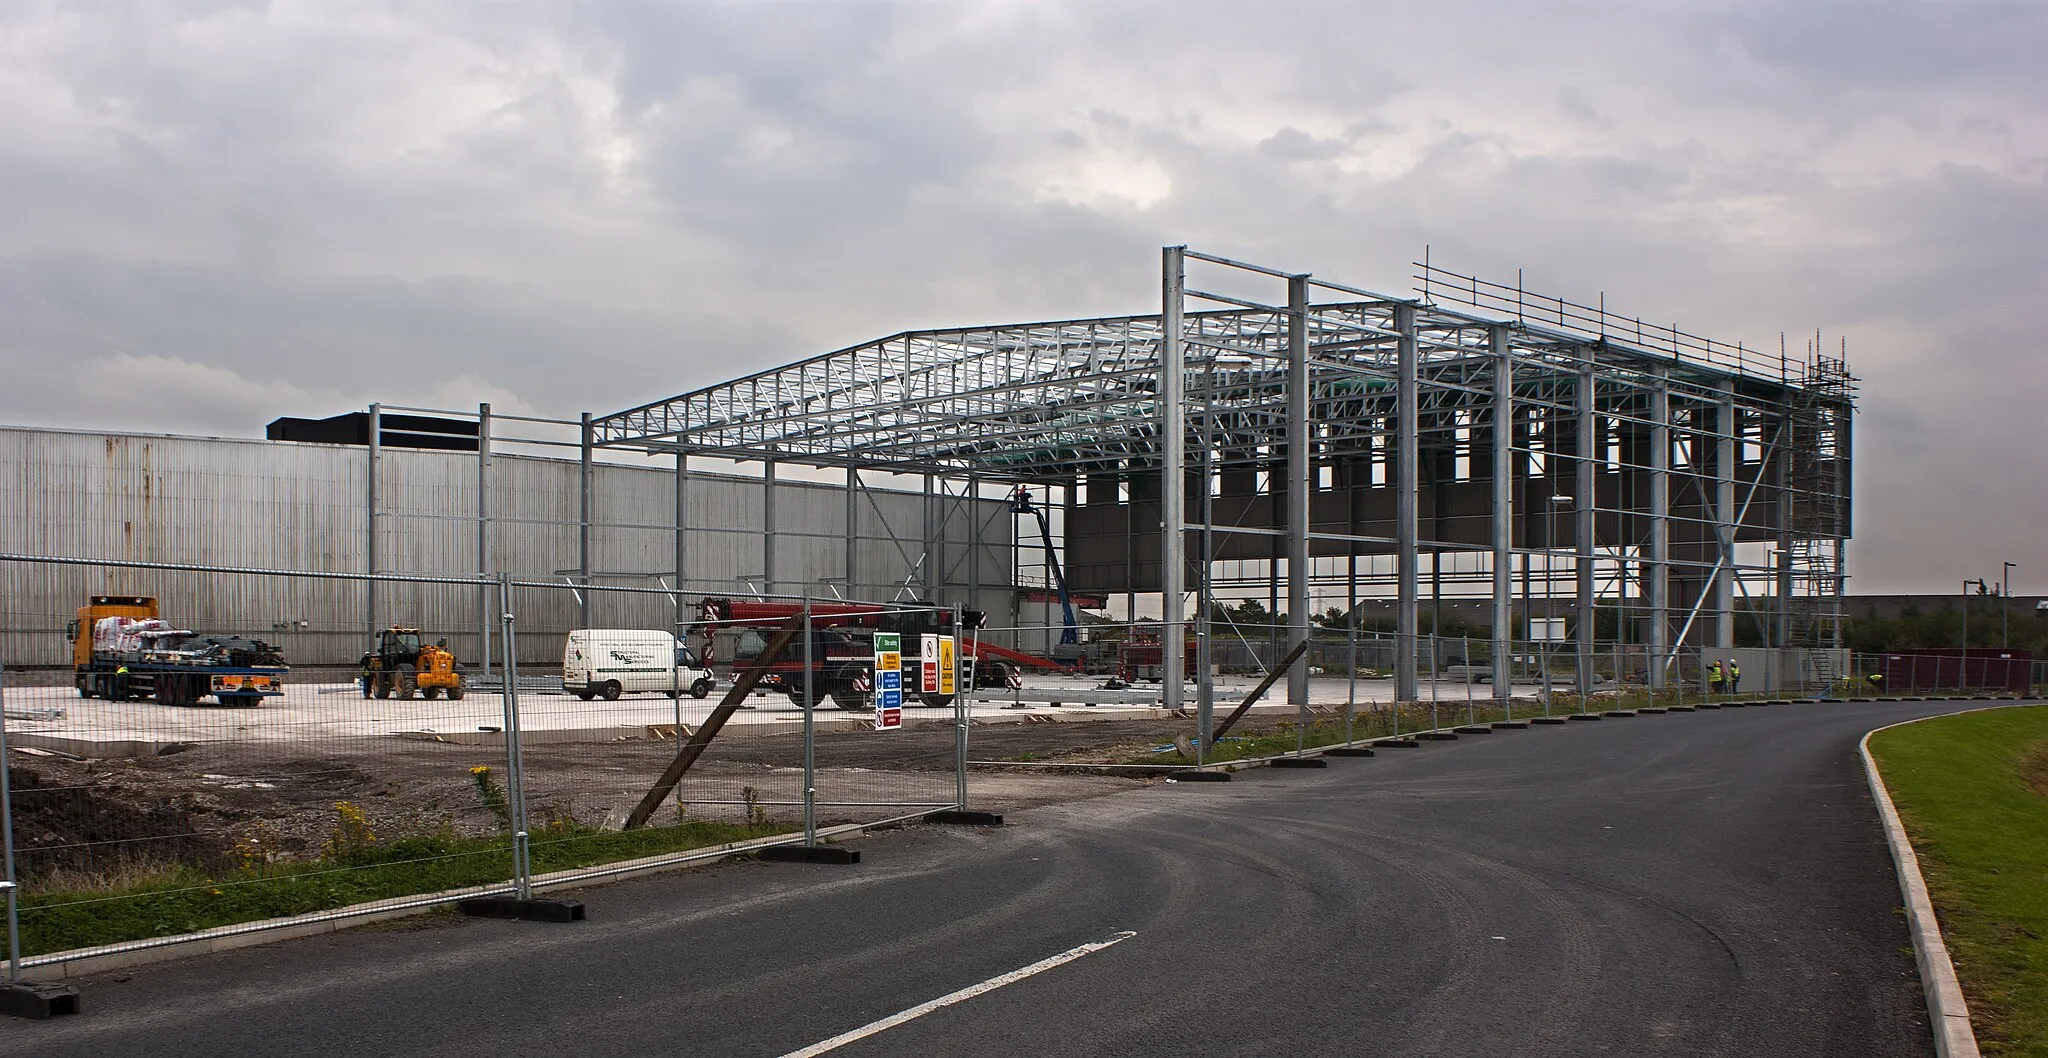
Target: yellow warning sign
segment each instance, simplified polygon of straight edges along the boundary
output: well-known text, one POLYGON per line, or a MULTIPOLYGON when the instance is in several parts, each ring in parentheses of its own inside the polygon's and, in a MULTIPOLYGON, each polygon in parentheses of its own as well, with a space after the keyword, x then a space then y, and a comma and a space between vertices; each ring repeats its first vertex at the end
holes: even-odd
POLYGON ((939 693, 943 695, 951 695, 955 693, 955 639, 947 635, 939 640, 939 658, 938 665, 939 693))

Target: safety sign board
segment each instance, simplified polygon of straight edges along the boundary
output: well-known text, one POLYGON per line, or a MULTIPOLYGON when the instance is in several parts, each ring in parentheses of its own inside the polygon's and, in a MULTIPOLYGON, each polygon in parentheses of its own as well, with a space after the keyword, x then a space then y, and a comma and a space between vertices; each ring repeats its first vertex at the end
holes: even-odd
POLYGON ((938 693, 942 695, 951 695, 955 693, 955 639, 949 635, 939 639, 938 662, 938 693))
POLYGON ((876 731, 899 730, 902 726, 903 710, 900 633, 875 633, 874 640, 876 731))
POLYGON ((920 664, 922 680, 919 688, 925 693, 938 693, 940 689, 939 682, 939 637, 934 634, 925 634, 921 636, 920 664))

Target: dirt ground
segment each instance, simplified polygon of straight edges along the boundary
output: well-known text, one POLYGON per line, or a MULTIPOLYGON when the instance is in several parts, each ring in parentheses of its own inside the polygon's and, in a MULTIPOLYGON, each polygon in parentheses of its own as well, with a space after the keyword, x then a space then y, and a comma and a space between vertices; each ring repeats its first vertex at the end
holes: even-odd
MULTIPOLYGON (((378 737, 309 747, 277 742, 180 745, 152 757, 85 759, 18 748, 13 754, 17 848, 25 884, 102 878, 177 864, 213 871, 270 859, 313 859, 335 828, 343 801, 359 808, 381 839, 446 832, 475 837, 501 831, 480 784, 504 783, 503 749, 378 737)), ((841 799, 819 812, 822 823, 862 821, 885 817, 887 802, 952 798, 953 727, 940 721, 895 732, 819 732, 815 746, 819 787, 841 799)), ((598 826, 638 800, 673 757, 673 743, 639 739, 604 743, 559 743, 527 746, 524 775, 535 826, 563 818, 598 826)), ((794 733, 724 738, 713 743, 681 788, 689 818, 743 818, 758 797, 770 816, 787 816, 801 786, 802 736, 794 733)), ((1176 752, 1153 752, 1192 732, 1187 719, 977 724, 971 729, 970 760, 1094 763, 1156 756, 1167 767, 1183 763, 1176 752)), ((971 808, 1001 812, 1095 797, 1161 781, 1162 772, 975 766, 969 775, 971 808)), ((1249 718, 1239 733, 1254 734, 1283 722, 1249 718)))

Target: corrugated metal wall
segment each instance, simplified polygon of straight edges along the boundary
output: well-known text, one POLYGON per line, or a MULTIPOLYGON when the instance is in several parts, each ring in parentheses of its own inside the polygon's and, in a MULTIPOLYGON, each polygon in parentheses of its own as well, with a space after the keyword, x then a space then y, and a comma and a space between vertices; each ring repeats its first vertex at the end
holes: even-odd
MULTIPOLYGON (((267 441, 0 428, 0 551, 22 554, 352 573, 364 571, 368 453, 363 448, 267 441)), ((295 665, 352 664, 367 639, 363 582, 0 563, 0 657, 9 667, 65 665, 64 627, 88 594, 144 594, 159 597, 168 617, 186 627, 251 634, 282 644, 295 665)), ((928 507, 924 495, 876 489, 858 500, 857 585, 846 586, 846 495, 838 486, 783 479, 776 482, 776 591, 825 597, 894 598, 905 581, 928 584, 920 560, 928 507)), ((524 662, 558 665, 562 635, 582 619, 571 583, 578 568, 579 466, 575 461, 499 454, 491 458, 492 568, 521 579, 560 582, 562 589, 515 592, 524 662)), ((472 577, 477 569, 477 463, 474 454, 385 449, 378 470, 379 571, 472 577)), ((592 583, 661 589, 675 585, 674 468, 598 463, 593 472, 592 583)), ((763 480, 692 472, 687 485, 686 596, 749 594, 763 586, 763 480)), ((941 601, 1008 613, 1011 521, 1002 500, 978 500, 973 518, 956 498, 929 503, 940 538, 933 561, 941 601), (971 557, 970 522, 981 525, 980 558, 971 557)), ((479 651, 479 592, 471 585, 380 585, 379 622, 414 624, 447 638, 467 662, 479 651)), ((592 624, 601 627, 670 627, 675 615, 670 597, 591 593, 592 624)))

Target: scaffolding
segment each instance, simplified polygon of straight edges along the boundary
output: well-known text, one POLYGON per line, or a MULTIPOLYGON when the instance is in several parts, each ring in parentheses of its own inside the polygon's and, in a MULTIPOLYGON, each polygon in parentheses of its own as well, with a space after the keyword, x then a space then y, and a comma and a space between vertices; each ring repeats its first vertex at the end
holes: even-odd
MULTIPOLYGON (((592 420, 596 446, 927 476, 979 499, 1025 485, 1059 497, 1070 589, 1159 601, 1166 670, 1178 673, 1184 623, 1201 651, 1213 599, 1265 596, 1289 617, 1288 641, 1306 639, 1311 605, 1392 596, 1398 618, 1397 694, 1412 700, 1421 598, 1492 598, 1496 665, 1504 668, 1515 623, 1562 615, 1577 627, 1580 689, 1591 677, 1594 630, 1612 620, 1610 638, 1643 643, 1654 687, 1687 645, 1733 646, 1738 619, 1757 621, 1760 642, 1837 642, 1849 508, 1849 442, 1855 383, 1842 360, 1815 360, 1800 370, 1776 356, 1591 306, 1417 262, 1415 292, 1401 297, 1173 246, 1164 250, 1159 313, 903 332, 592 420)), ((1290 674, 1290 700, 1306 697, 1306 672, 1290 674)), ((1180 704, 1179 680, 1168 680, 1166 705, 1180 704)))
MULTIPOLYGON (((1793 391, 1790 413, 1791 445, 1791 506, 1784 543, 1790 590, 1785 593, 1786 617, 1782 646, 1841 649, 1842 598, 1846 582, 1844 543, 1850 535, 1848 499, 1850 403, 1855 381, 1847 369, 1846 357, 1829 357, 1819 352, 1817 338, 1814 351, 1806 362, 1801 386, 1793 391)), ((1824 681, 1831 673, 1816 674, 1824 681)))

